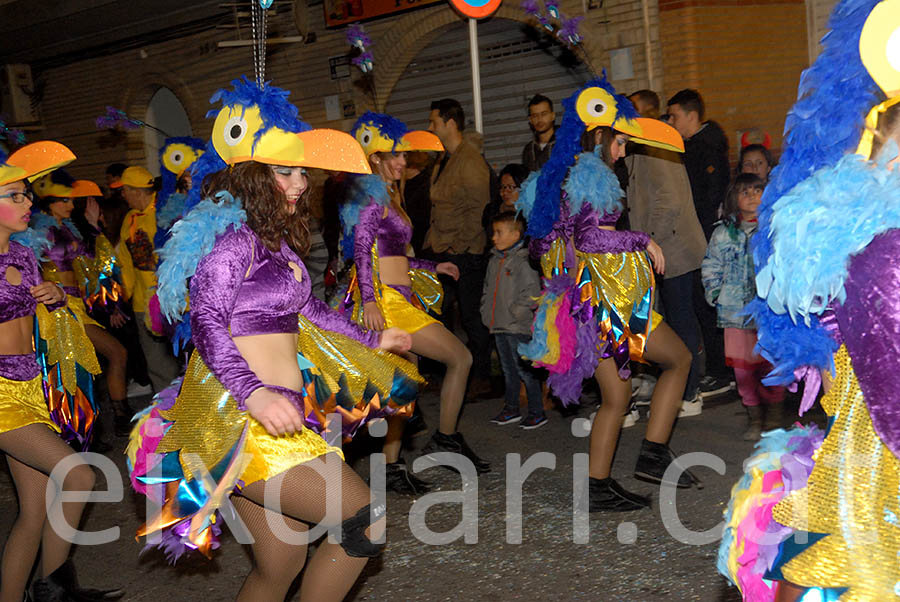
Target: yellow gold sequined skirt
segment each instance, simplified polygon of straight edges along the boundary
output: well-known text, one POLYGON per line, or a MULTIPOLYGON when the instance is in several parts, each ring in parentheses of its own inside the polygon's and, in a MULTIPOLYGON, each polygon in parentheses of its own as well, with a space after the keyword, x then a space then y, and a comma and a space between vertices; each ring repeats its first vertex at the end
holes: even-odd
POLYGON ((424 327, 440 322, 422 310, 415 306, 398 291, 388 285, 380 284, 380 293, 377 297, 377 303, 385 321, 386 328, 396 327, 413 334, 424 327))
POLYGON ((59 427, 51 420, 44 397, 42 386, 42 377, 39 375, 29 381, 17 381, 0 377, 0 433, 11 431, 18 428, 32 424, 46 424, 56 432, 60 432, 59 427))
POLYGON ((104 327, 90 317, 87 312, 86 307, 81 297, 69 294, 67 297, 67 306, 72 312, 83 326, 92 325, 101 328, 104 327))
POLYGON ((882 442, 875 432, 847 350, 842 346, 835 355, 836 375, 831 387, 821 401, 822 408, 834 421, 822 445, 814 457, 815 463, 807 488, 792 493, 775 507, 773 515, 778 522, 802 531, 827 535, 781 566, 785 579, 806 587, 849 588, 841 597, 841 601, 876 601, 897 600, 900 595, 900 462, 882 442))
MULTIPOLYGON (((269 434, 262 425, 245 411, 238 410, 235 401, 205 365, 195 350, 190 359, 181 389, 173 407, 158 414, 165 420, 173 423, 155 449, 158 454, 179 451, 181 456, 194 453, 207 468, 217 465, 234 449, 235 444, 244 437, 243 449, 236 451, 247 455, 247 464, 238 478, 245 484, 268 479, 292 467, 333 451, 341 454, 340 449, 327 444, 323 438, 308 428, 296 433, 276 437, 269 434)), ((185 478, 194 478, 189 465, 182 460, 185 478)))

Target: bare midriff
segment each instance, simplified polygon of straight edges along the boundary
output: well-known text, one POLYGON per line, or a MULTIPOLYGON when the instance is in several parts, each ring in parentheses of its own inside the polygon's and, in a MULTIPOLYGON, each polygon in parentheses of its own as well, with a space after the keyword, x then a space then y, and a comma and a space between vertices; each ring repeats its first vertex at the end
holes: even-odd
POLYGON ((407 256, 388 256, 386 257, 379 257, 378 262, 379 273, 378 278, 384 285, 411 287, 411 281, 409 275, 409 264, 407 256))
POLYGON ((44 274, 44 278, 49 281, 54 281, 65 287, 73 287, 78 285, 74 271, 53 271, 53 272, 44 274))
POLYGON ((297 361, 297 351, 298 335, 293 333, 274 333, 233 337, 234 342, 240 353, 247 362, 249 367, 265 385, 277 385, 297 391, 302 391, 302 376, 297 361))
POLYGON ((20 355, 29 354, 34 352, 32 335, 34 322, 33 316, 24 316, 0 323, 0 355, 20 355))

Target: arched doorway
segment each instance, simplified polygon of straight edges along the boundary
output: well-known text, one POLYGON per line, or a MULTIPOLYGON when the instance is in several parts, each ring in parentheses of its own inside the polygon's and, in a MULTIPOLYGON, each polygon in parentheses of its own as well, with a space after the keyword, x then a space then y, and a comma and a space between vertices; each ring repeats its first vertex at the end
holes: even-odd
MULTIPOLYGON (((172 90, 167 87, 160 87, 153 95, 148 105, 145 122, 172 136, 191 136, 193 131, 185 108, 172 90)), ((143 128, 145 153, 148 168, 154 175, 159 176, 159 166, 158 157, 159 151, 167 137, 161 132, 148 127, 143 128)))
MULTIPOLYGON (((485 146, 485 157, 498 172, 505 164, 520 161, 522 149, 531 137, 527 119, 527 102, 537 92, 553 99, 558 124, 562 114, 561 100, 591 77, 589 69, 577 61, 562 47, 521 23, 504 18, 494 18, 478 24, 485 146)), ((409 63, 386 103, 386 112, 404 121, 413 129, 425 129, 431 101, 447 97, 457 98, 467 114, 467 128, 474 128, 473 109, 467 23, 459 22, 447 27, 409 63)))

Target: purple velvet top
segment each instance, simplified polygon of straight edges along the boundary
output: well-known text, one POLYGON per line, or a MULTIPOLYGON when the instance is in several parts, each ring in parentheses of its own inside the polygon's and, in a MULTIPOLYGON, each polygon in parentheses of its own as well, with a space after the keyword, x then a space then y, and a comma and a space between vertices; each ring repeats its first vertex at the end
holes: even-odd
POLYGON ((568 249, 571 247, 570 242, 572 238, 574 230, 574 222, 570 212, 565 193, 563 193, 560 209, 560 216, 547 236, 537 239, 532 239, 529 243, 529 253, 532 258, 538 259, 550 250, 552 243, 557 239, 561 238, 566 242, 567 250, 567 258, 566 265, 572 263, 574 268, 574 255, 570 259, 568 249))
POLYGON ((407 256, 407 248, 412 238, 412 225, 391 206, 383 206, 373 201, 360 212, 359 221, 355 229, 354 248, 354 261, 356 266, 361 297, 363 303, 375 301, 373 282, 371 248, 377 240, 379 257, 400 256, 407 257, 411 269, 421 269, 433 272, 436 270, 436 262, 407 256))
MULTIPOLYGON (((28 248, 18 243, 10 241, 8 253, 0 254, 0 323, 34 315, 38 303, 28 289, 43 282, 34 253, 28 248), (11 285, 7 279, 7 271, 12 266, 21 274, 21 284, 11 285)), ((39 374, 39 368, 33 353, 22 355, 0 356, 0 376, 17 381, 30 380, 39 374)), ((48 306, 49 311, 65 305, 65 299, 60 303, 48 306)))
POLYGON ((190 286, 192 340, 205 363, 236 400, 239 409, 245 409, 245 401, 252 392, 264 385, 250 368, 232 340, 232 336, 277 333, 296 333, 298 328, 298 314, 302 314, 318 328, 343 334, 373 348, 379 344, 381 333, 364 331, 346 317, 334 311, 324 302, 311 295, 310 278, 301 259, 284 242, 278 252, 271 252, 247 226, 243 226, 218 237, 212 251, 200 260, 190 286))
POLYGON ((900 369, 900 267, 900 229, 893 229, 874 238, 864 250, 850 259, 845 284, 846 298, 843 304, 835 308, 835 314, 871 417, 874 429, 884 443, 896 457, 900 458, 900 369))
POLYGON ((619 212, 608 213, 601 216, 586 203, 574 218, 574 240, 575 248, 579 251, 589 253, 617 253, 643 251, 648 247, 650 236, 644 232, 608 230, 600 228, 600 226, 610 226, 615 224, 619 216, 619 212))
POLYGON ((52 246, 46 253, 47 257, 54 263, 59 271, 63 272, 72 271, 73 267, 72 263, 76 258, 88 254, 86 249, 81 239, 77 237, 64 225, 54 226, 49 229, 49 236, 52 246))

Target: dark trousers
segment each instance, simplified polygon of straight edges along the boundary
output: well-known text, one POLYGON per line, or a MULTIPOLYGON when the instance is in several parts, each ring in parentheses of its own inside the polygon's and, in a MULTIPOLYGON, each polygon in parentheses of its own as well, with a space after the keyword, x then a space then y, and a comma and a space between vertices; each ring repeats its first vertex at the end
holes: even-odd
POLYGON ((544 415, 541 383, 535 369, 525 362, 521 357, 518 351, 518 344, 527 343, 530 339, 529 335, 506 333, 496 333, 494 337, 504 377, 505 387, 505 409, 518 412, 520 403, 519 397, 520 383, 524 383, 528 404, 528 415, 532 417, 539 417, 544 415))
POLYGON ((695 305, 695 311, 700 327, 702 337, 705 371, 705 375, 721 378, 731 378, 731 372, 725 363, 724 338, 724 331, 717 327, 717 314, 715 309, 706 302, 699 270, 696 270, 694 281, 694 298, 698 301, 695 305))
MULTIPOLYGON (((701 340, 700 327, 695 313, 694 292, 694 280, 698 277, 699 269, 676 277, 658 277, 658 284, 659 298, 663 308, 663 312, 666 322, 682 340, 692 354, 692 362, 685 389, 683 399, 692 399, 697 392, 700 376, 703 369, 703 358, 701 354, 701 340)), ((705 300, 701 297, 697 302, 705 304, 705 300)))
POLYGON ((430 256, 434 261, 454 263, 459 269, 460 277, 458 281, 445 276, 440 277, 444 292, 441 320, 448 330, 454 332, 455 314, 453 306, 454 302, 458 304, 461 324, 468 338, 467 344, 473 357, 472 375, 477 378, 490 378, 490 333, 481 321, 480 307, 486 268, 486 260, 483 255, 438 253, 430 256))

